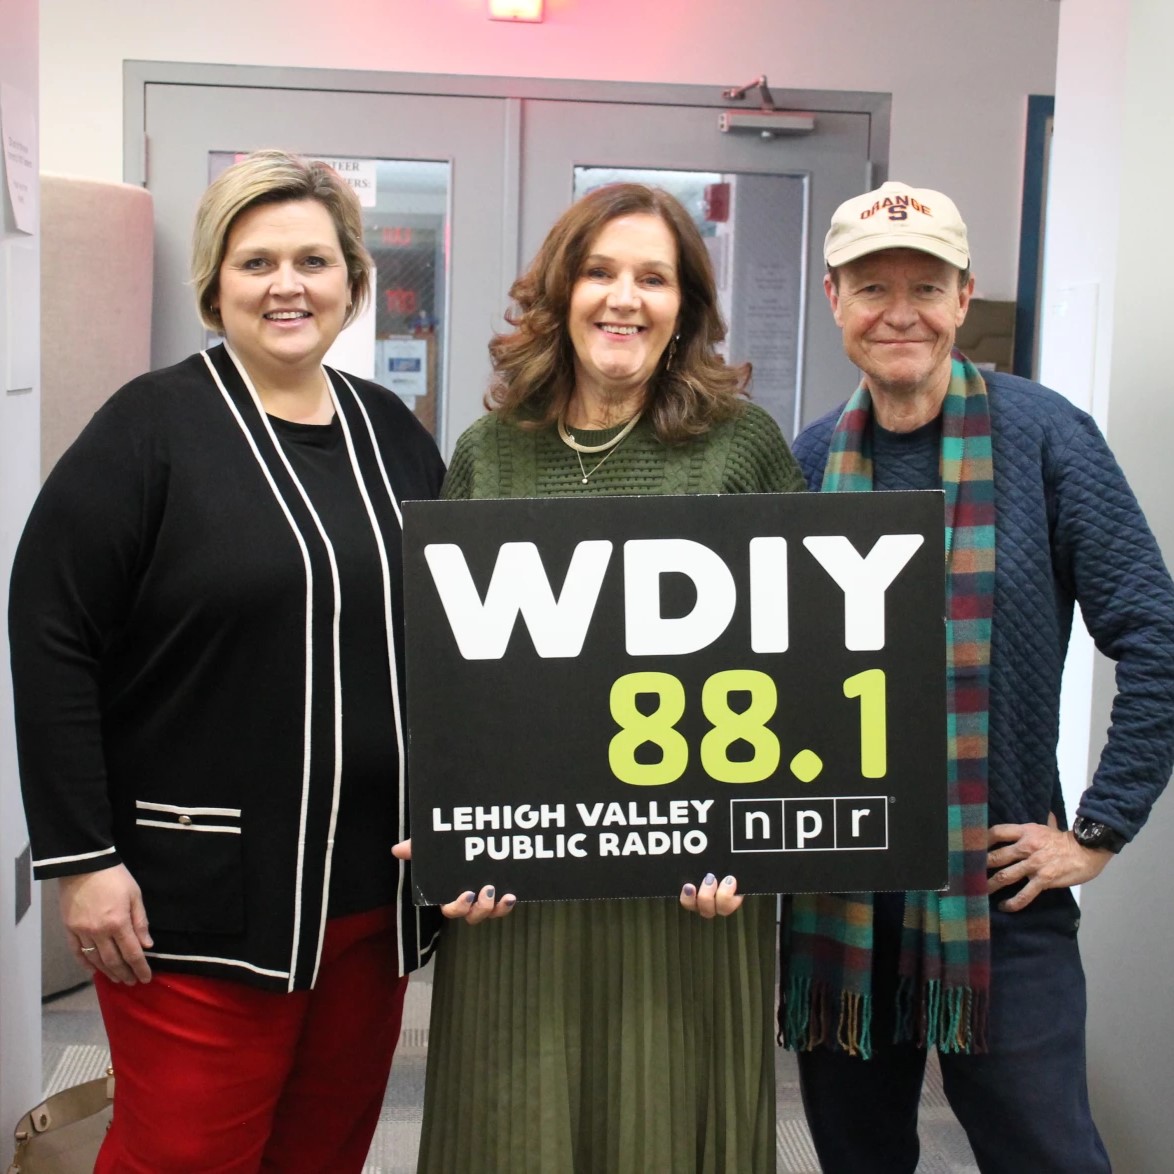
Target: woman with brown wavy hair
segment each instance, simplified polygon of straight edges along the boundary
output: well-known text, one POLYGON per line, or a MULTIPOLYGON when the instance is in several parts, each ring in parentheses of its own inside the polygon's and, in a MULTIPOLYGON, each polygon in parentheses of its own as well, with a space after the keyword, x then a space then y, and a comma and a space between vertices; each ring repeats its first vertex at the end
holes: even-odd
MULTIPOLYGON (((463 914, 443 934, 435 980, 420 1170, 431 1172, 665 1171, 750 1174, 775 1170, 773 1042, 775 903, 771 897, 740 897, 734 878, 708 876, 675 899, 596 901, 515 903, 488 886, 445 907, 463 914)), ((444 490, 448 498, 787 491, 803 488, 802 476, 774 420, 744 398, 750 368, 726 366, 716 349, 724 335, 708 253, 685 209, 664 191, 624 183, 595 190, 571 207, 553 227, 530 267, 512 287, 511 331, 496 336, 489 347, 496 375, 486 403, 492 410, 459 438, 444 490)))
MULTIPOLYGON (((553 227, 528 270, 514 284, 510 292, 515 307, 506 316, 515 330, 495 336, 489 347, 496 376, 485 406, 522 415, 523 425, 554 426, 581 388, 578 354, 568 317, 582 266, 602 227, 624 217, 650 218, 643 226, 660 238, 656 243, 665 254, 676 251, 676 281, 668 286, 659 276, 644 280, 645 300, 663 290, 675 311, 666 360, 652 380, 616 389, 620 400, 629 407, 646 398, 646 410, 657 439, 670 446, 695 437, 738 412, 745 402, 738 398, 750 380, 750 365, 728 366, 715 349, 726 336, 707 250, 687 211, 667 192, 634 184, 616 184, 598 189, 574 204, 553 227)), ((623 239, 631 239, 627 223, 613 230, 623 239)))

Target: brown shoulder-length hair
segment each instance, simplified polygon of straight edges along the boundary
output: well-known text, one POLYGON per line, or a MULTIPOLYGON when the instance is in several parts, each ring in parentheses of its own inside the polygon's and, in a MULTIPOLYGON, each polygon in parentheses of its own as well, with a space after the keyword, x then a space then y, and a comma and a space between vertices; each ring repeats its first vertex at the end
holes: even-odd
POLYGON ((514 329, 495 335, 488 346, 495 375, 486 399, 486 406, 517 417, 522 427, 550 427, 566 409, 575 385, 574 352, 567 324, 571 295, 591 246, 605 225, 618 217, 637 214, 655 215, 665 223, 676 242, 680 305, 675 352, 671 342, 650 381, 646 412, 661 442, 679 445, 741 410, 750 375, 750 365, 728 366, 715 349, 727 332, 720 312, 709 254, 692 219, 676 198, 662 190, 632 183, 618 183, 598 188, 574 203, 553 226, 528 269, 515 281, 509 293, 513 303, 505 318, 514 329))

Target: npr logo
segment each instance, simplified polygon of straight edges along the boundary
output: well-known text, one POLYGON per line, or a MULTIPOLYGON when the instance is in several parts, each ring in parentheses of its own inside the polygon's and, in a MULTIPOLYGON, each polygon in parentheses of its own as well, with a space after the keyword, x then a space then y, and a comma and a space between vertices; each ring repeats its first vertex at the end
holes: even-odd
POLYGON ((882 850, 887 848, 887 824, 888 800, 886 796, 855 797, 731 800, 731 848, 733 852, 770 852, 812 850, 882 850))

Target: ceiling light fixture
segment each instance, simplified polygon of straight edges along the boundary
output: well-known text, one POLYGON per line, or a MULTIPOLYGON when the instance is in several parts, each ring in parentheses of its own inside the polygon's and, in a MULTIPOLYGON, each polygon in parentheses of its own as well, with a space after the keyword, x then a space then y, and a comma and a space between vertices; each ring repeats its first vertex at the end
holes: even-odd
POLYGON ((533 23, 541 23, 543 19, 543 0, 488 0, 489 19, 533 23))

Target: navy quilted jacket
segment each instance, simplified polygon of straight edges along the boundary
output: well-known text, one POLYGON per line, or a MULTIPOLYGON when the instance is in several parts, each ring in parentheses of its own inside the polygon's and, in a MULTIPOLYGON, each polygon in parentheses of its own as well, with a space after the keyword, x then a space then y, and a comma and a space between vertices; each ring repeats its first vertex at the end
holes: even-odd
MULTIPOLYGON (((990 823, 1044 822, 1050 810, 1065 824, 1056 760, 1061 676, 1076 602, 1099 650, 1116 662, 1117 691, 1108 738, 1091 784, 1082 797, 1077 811, 1132 838, 1143 824, 1174 767, 1174 585, 1134 495, 1094 421, 1060 395, 1036 383, 1002 373, 984 372, 990 399, 996 504, 996 582, 992 644, 989 773, 990 823)), ((830 438, 841 408, 806 427, 792 446, 811 489, 820 487, 830 438)))

